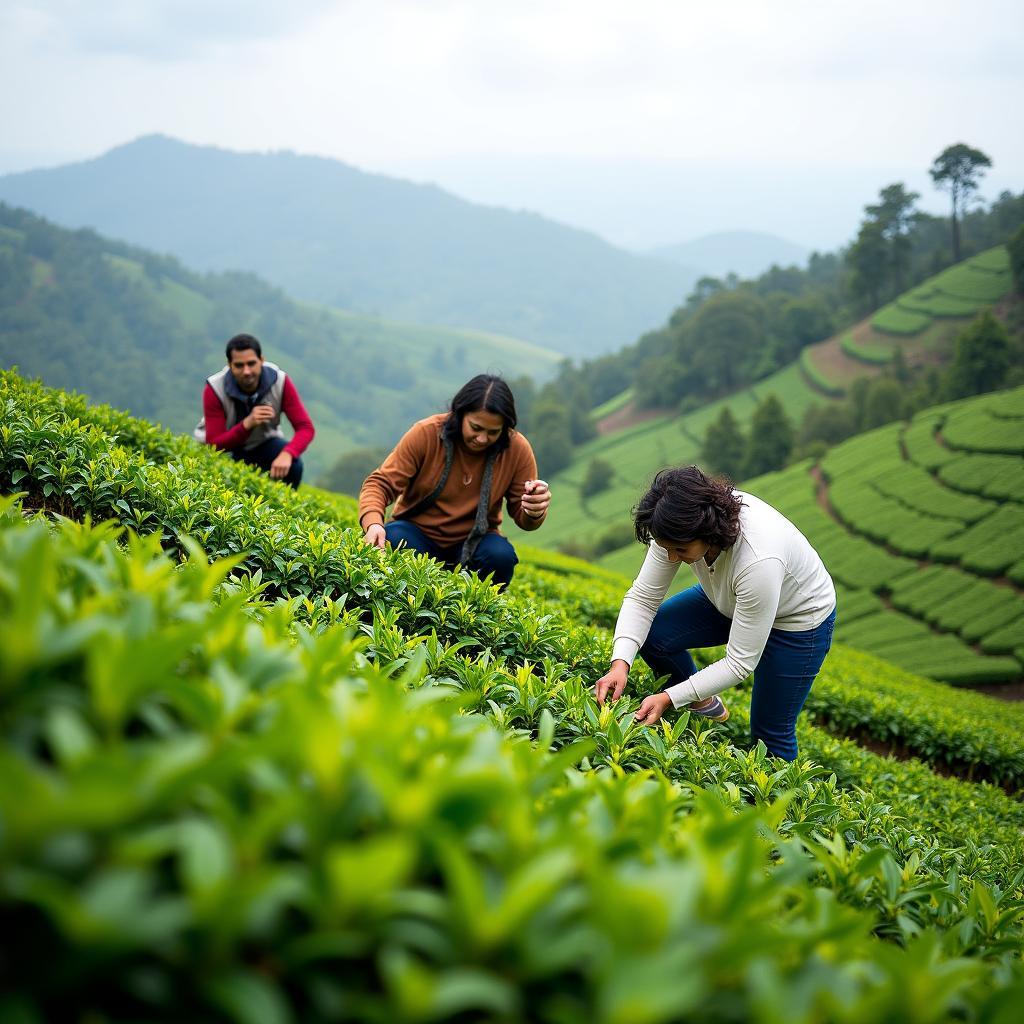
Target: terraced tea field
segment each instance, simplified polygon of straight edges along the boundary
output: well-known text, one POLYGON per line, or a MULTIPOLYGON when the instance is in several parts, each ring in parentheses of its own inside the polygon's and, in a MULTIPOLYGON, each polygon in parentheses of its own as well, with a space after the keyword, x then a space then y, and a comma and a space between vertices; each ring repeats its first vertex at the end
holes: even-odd
POLYGON ((841 589, 837 638, 922 674, 959 684, 1012 681, 1024 678, 1024 387, 923 411, 908 423, 896 423, 852 439, 831 450, 818 466, 806 462, 748 483, 749 488, 788 515, 818 549, 841 589))
POLYGON ((951 347, 955 337, 978 313, 1005 298, 1013 289, 1006 246, 998 246, 966 260, 930 278, 879 310, 872 316, 829 340, 806 348, 801 355, 801 366, 809 381, 825 395, 841 394, 856 377, 872 373, 891 362, 899 349, 911 363, 951 347))

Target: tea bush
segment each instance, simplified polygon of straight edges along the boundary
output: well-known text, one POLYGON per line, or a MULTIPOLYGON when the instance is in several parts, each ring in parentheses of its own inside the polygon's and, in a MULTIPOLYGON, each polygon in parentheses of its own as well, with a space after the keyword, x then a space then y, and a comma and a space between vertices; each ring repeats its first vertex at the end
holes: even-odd
MULTIPOLYGON (((5 786, 0 791, 0 912, 19 941, 0 966, 5 1011, 40 1020, 77 1015, 177 1018, 423 1020, 459 1016, 561 1020, 720 1020, 787 1014, 787 1019, 991 1019, 1021 993, 1022 805, 991 786, 940 779, 915 762, 890 762, 801 724, 802 761, 787 765, 745 745, 747 691, 730 694, 733 719, 723 728, 682 715, 651 730, 635 726, 631 713, 656 681, 641 671, 624 701, 598 710, 589 687, 607 663, 614 583, 524 566, 522 589, 501 596, 486 581, 446 572, 425 558, 368 549, 359 540, 351 507, 299 496, 232 462, 140 428, 122 445, 103 432, 104 410, 67 412, 69 399, 3 376, 0 489, 23 491, 27 507, 72 517, 53 531, 8 509, 0 531, 0 725, 5 786), (184 533, 203 538, 214 565, 184 533), (121 527, 88 525, 111 514, 121 527)), ((887 685, 906 715, 858 699, 844 730, 890 721, 934 763, 985 763, 993 778, 1013 783, 1020 767, 993 721, 950 732, 934 694, 894 672, 887 685)), ((872 693, 876 669, 835 651, 820 679, 823 720, 836 693, 872 693)))
POLYGON ((927 1020, 990 1014, 1024 979, 1019 960, 1020 880, 992 849, 972 843, 974 829, 999 837, 1006 811, 984 797, 984 823, 965 816, 955 848, 903 833, 891 808, 843 793, 809 763, 780 766, 758 750, 730 756, 702 725, 687 743, 687 716, 653 731, 638 729, 609 707, 598 713, 563 676, 556 684, 529 671, 492 688, 492 719, 534 724, 526 736, 505 735, 472 711, 471 681, 431 676, 429 643, 418 642, 402 664, 368 664, 376 622, 363 642, 337 625, 315 636, 292 619, 287 604, 263 609, 258 622, 241 613, 249 595, 221 590, 230 563, 207 564, 197 549, 179 569, 163 556, 157 535, 119 547, 112 527, 47 529, 6 514, 1 532, 0 619, 15 644, 3 648, 3 789, 0 793, 0 889, 5 919, 19 939, 4 961, 5 1010, 40 1019, 76 1015, 266 1019, 433 1020, 468 1013, 547 1020, 675 1020, 693 1010, 710 1021, 778 1011, 799 992, 802 1019, 857 1020, 865 1013, 908 1014, 907 987, 928 993, 927 1020))

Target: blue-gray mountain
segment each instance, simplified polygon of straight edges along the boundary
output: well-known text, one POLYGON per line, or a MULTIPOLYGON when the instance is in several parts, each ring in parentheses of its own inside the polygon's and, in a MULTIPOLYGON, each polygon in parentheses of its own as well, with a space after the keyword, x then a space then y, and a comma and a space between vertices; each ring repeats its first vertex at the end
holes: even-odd
POLYGON ((627 253, 590 234, 529 213, 474 205, 437 188, 364 172, 334 160, 288 153, 245 154, 191 145, 162 136, 148 136, 85 162, 0 177, 0 199, 28 208, 69 227, 90 227, 141 246, 170 253, 201 270, 252 270, 302 299, 405 320, 488 329, 535 341, 570 355, 594 355, 620 347, 663 320, 689 293, 696 275, 667 260, 627 253))

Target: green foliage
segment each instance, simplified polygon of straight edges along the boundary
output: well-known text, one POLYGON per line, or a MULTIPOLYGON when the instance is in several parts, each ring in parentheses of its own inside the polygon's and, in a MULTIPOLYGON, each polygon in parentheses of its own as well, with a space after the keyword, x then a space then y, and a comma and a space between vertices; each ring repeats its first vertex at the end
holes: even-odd
POLYGON ((1013 625, 1024 618, 1024 607, 1012 590, 992 585, 988 578, 1013 571, 1024 559, 1024 469, 1020 466, 1024 388, 943 405, 920 413, 908 424, 894 423, 832 447, 820 464, 828 486, 821 494, 834 518, 819 504, 806 462, 746 485, 791 518, 814 545, 842 588, 837 637, 914 671, 957 684, 1016 681, 1022 676, 1021 645, 1013 625), (942 564, 918 572, 912 558, 930 559, 942 564), (886 595, 890 609, 866 599, 865 591, 886 595), (844 612, 851 597, 856 601, 852 618, 844 612), (1015 454, 989 454, 1004 447, 1015 454))
POLYGON ((781 468, 789 457, 794 441, 792 426, 782 404, 776 395, 770 393, 758 406, 752 415, 744 476, 750 477, 781 468))
POLYGON ((991 167, 991 160, 985 153, 961 143, 947 147, 935 160, 929 172, 936 187, 950 192, 952 204, 952 249, 954 261, 961 259, 960 241, 960 217, 967 207, 986 168, 991 167))
POLYGON ((703 445, 700 453, 703 464, 715 473, 723 474, 734 480, 739 479, 745 467, 748 443, 730 409, 727 404, 722 409, 717 419, 710 423, 705 431, 703 445))
POLYGON ((552 394, 543 394, 536 403, 530 418, 530 440, 540 472, 549 478, 571 463, 573 452, 570 411, 566 403, 552 394))
POLYGON ((588 498, 608 489, 611 485, 615 474, 615 468, 611 463, 603 459, 595 458, 590 461, 580 488, 580 493, 583 498, 588 498))
POLYGON ((1019 788, 1024 782, 1024 756, 1018 740, 1024 717, 1015 706, 998 705, 983 696, 953 690, 929 679, 914 677, 873 656, 851 652, 846 655, 846 669, 842 687, 827 673, 814 685, 806 706, 812 720, 842 734, 867 736, 884 743, 899 744, 931 763, 950 767, 970 778, 980 777, 1019 788), (865 682, 860 686, 849 686, 859 670, 865 682))
POLYGON ((357 449, 343 454, 320 480, 320 485, 329 490, 350 495, 358 495, 365 478, 384 461, 389 452, 387 448, 377 447, 357 449))
POLYGON ((815 363, 810 349, 806 348, 800 352, 799 363, 801 371, 816 390, 829 397, 841 398, 845 393, 845 389, 832 381, 819 369, 815 363))
POLYGON ((909 273, 913 246, 910 233, 918 217, 913 205, 920 196, 916 193, 908 193, 900 182, 880 190, 878 203, 865 207, 866 218, 862 224, 857 239, 846 253, 846 261, 851 271, 851 288, 863 307, 873 309, 879 306, 883 295, 888 297, 900 292, 909 273))
MULTIPOLYGON (((993 787, 939 778, 920 762, 888 762, 802 723, 800 744, 816 760, 786 764, 738 744, 748 720, 749 690, 734 690, 726 729, 684 715, 647 730, 631 721, 638 697, 657 684, 643 672, 621 704, 598 709, 588 688, 609 653, 609 635, 586 624, 613 616, 623 586, 555 557, 551 570, 522 565, 523 589, 508 594, 405 553, 377 553, 340 528, 354 519, 350 501, 317 502, 201 451, 187 465, 174 437, 4 375, 0 490, 22 489, 29 507, 62 508, 79 520, 104 497, 73 490, 79 466, 116 464, 130 518, 152 535, 141 540, 108 525, 28 522, 9 503, 0 513, 0 760, 0 904, 20 939, 1 968, 5 1005, 39 1017, 215 1018, 422 1020, 469 1016, 585 1021, 709 1019, 988 1019, 1024 985, 1019 957, 1024 890, 1021 805, 993 787), (235 552, 212 565, 179 534, 190 513, 189 530, 235 552), (56 451, 65 452, 70 474, 53 490, 56 451)), ((1002 781, 1020 779, 1019 745, 986 698, 976 697, 956 730, 935 688, 837 648, 821 673, 822 719, 837 692, 855 709, 842 730, 896 724, 894 734, 936 764, 985 764, 1002 781)))
POLYGON ((901 336, 912 336, 920 333, 932 322, 928 315, 917 313, 904 309, 900 305, 892 303, 879 310, 872 318, 872 327, 876 330, 886 334, 901 336))
POLYGON ((840 343, 842 351, 853 359, 873 365, 885 365, 892 361, 894 350, 892 345, 865 344, 858 343, 850 333, 844 335, 840 343))
POLYGON ((1013 278, 1015 290, 1019 293, 1024 294, 1024 225, 1021 225, 1008 242, 1006 247, 1009 255, 1010 267, 1013 278))
POLYGON ((954 361, 947 370, 945 378, 948 399, 964 398, 990 390, 993 382, 1002 381, 1010 365, 1009 348, 1009 339, 1005 328, 987 309, 957 337, 954 361))

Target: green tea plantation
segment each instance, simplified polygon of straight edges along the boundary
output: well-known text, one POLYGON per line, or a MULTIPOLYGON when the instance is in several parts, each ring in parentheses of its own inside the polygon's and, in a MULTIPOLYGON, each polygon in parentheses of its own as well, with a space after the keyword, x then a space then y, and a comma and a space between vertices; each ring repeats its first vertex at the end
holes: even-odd
POLYGON ((909 422, 891 424, 847 441, 829 451, 818 466, 805 462, 750 482, 748 488, 790 516, 817 548, 840 587, 838 638, 916 672, 957 684, 1013 682, 1024 675, 1024 387, 926 409, 909 422))
POLYGON ((1023 714, 984 695, 961 693, 839 644, 827 661, 800 729, 801 760, 781 763, 747 740, 749 688, 736 688, 725 727, 682 716, 637 728, 631 714, 657 682, 641 672, 619 705, 597 708, 590 687, 606 665, 622 580, 561 556, 527 552, 510 593, 402 552, 380 552, 361 543, 352 502, 289 490, 181 437, 4 372, 0 377, 0 1013, 4 1020, 311 1022, 501 1021, 616 1022, 1016 1021, 1024 991, 1023 714), (899 760, 872 753, 863 743, 902 746, 916 756, 899 760))

